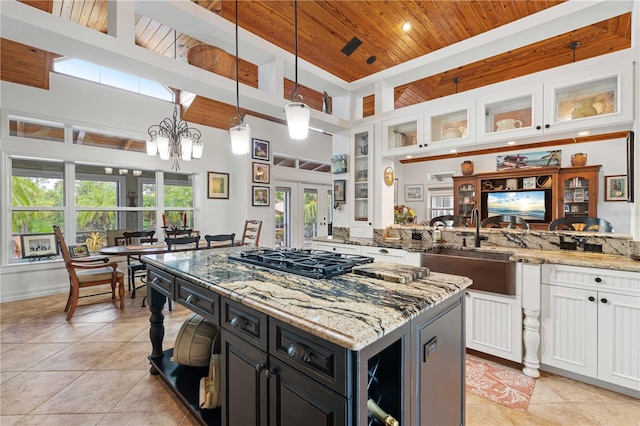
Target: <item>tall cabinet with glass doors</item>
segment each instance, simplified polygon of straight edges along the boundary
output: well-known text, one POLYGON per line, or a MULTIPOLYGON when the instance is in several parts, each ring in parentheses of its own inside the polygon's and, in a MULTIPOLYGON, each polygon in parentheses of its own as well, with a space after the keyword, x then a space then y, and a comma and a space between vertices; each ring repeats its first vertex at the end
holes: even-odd
POLYGON ((351 226, 350 235, 357 237, 372 237, 373 229, 373 201, 372 197, 373 191, 372 179, 373 163, 373 126, 368 126, 352 131, 351 142, 351 170, 349 174, 351 181, 349 185, 349 192, 350 198, 345 202, 350 206, 350 224, 351 226))

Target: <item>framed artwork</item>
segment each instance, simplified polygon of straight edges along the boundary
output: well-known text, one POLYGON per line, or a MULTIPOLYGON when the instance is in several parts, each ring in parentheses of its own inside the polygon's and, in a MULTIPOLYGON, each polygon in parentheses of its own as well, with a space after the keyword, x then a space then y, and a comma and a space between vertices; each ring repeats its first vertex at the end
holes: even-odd
POLYGON ((628 196, 627 175, 614 175, 612 176, 605 176, 605 201, 628 201, 628 196))
POLYGON ((270 188, 265 186, 252 186, 252 206, 269 206, 270 202, 270 195, 269 197, 270 188))
POLYGON ((526 189, 532 189, 536 188, 536 177, 526 177, 524 178, 523 179, 523 188, 526 189))
POLYGON ((634 155, 635 149, 634 132, 630 131, 627 137, 627 197, 627 201, 631 203, 634 202, 634 178, 635 174, 634 165, 634 155))
POLYGON ((266 183, 266 184, 270 183, 270 168, 269 164, 253 162, 253 176, 252 181, 255 183, 266 183))
POLYGON ((252 138, 252 159, 268 161, 270 160, 269 143, 268 141, 252 138))
POLYGON ((75 245, 69 246, 69 250, 71 258, 75 258, 88 257, 90 254, 88 247, 86 244, 78 244, 80 245, 75 245))
POLYGON ((548 167, 552 166, 559 167, 561 164, 561 150, 553 150, 551 151, 544 151, 521 154, 516 154, 498 155, 496 158, 498 171, 510 169, 521 169, 535 167, 548 167))
POLYGON ((212 172, 208 172, 207 193, 207 197, 210 199, 229 199, 229 173, 212 172))
POLYGON ((564 196, 564 201, 567 202, 573 202, 573 191, 569 190, 566 190, 564 196))
POLYGON ((55 234, 51 233, 52 234, 25 234, 21 235, 22 258, 26 258, 39 256, 58 255, 59 251, 55 238, 55 234))
POLYGON ((565 213, 569 213, 570 211, 570 206, 569 204, 565 204, 564 207, 564 211, 565 213))
POLYGON ((339 154, 333 156, 331 160, 331 173, 336 174, 347 173, 347 154, 339 154))
POLYGON ((346 202, 346 180, 338 180, 334 181, 334 201, 337 202, 346 202))
POLYGON ((417 184, 413 185, 405 185, 405 202, 409 202, 422 201, 424 200, 423 188, 423 184, 417 184))

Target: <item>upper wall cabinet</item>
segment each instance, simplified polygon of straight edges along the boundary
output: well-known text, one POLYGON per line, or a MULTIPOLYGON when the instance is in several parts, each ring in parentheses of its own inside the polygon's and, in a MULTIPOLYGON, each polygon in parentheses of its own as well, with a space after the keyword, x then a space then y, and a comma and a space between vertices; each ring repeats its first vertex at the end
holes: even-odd
POLYGON ((425 142, 421 148, 425 151, 446 148, 451 149, 460 146, 468 145, 474 143, 475 129, 475 110, 472 102, 457 95, 453 95, 446 98, 439 99, 429 103, 429 107, 425 115, 425 123, 426 135, 425 142))
POLYGON ((351 218, 350 223, 352 236, 365 237, 372 237, 373 221, 373 186, 371 183, 373 167, 373 126, 368 126, 352 130, 351 143, 351 182, 347 204, 351 206, 350 211, 351 218))
POLYGON ((383 141, 383 151, 382 153, 383 157, 409 154, 413 153, 425 143, 424 138, 423 119, 421 114, 415 114, 385 121, 382 123, 383 141))
POLYGON ((516 139, 533 135, 547 133, 559 133, 582 129, 589 129, 614 125, 620 123, 631 122, 633 118, 632 103, 632 75, 631 64, 597 67, 584 71, 575 64, 570 64, 563 76, 535 86, 519 87, 516 81, 504 83, 495 87, 498 95, 488 95, 477 100, 478 115, 477 138, 478 142, 485 142, 516 139), (499 93, 510 93, 500 97, 499 93))

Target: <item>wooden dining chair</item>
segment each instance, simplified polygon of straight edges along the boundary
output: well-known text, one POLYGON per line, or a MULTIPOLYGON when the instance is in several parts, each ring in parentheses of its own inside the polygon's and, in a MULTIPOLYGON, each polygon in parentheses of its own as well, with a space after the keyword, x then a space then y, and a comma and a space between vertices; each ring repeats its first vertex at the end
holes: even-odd
POLYGON ((124 310, 124 273, 118 269, 116 262, 109 262, 108 257, 100 256, 93 256, 81 258, 72 258, 59 226, 54 225, 53 229, 68 272, 70 283, 70 287, 68 299, 64 310, 67 314, 67 321, 71 320, 74 314, 78 304, 79 298, 96 296, 111 293, 111 300, 116 301, 115 291, 117 284, 120 301, 120 309, 124 310), (111 288, 111 292, 94 293, 80 296, 80 289, 93 286, 105 285, 110 284, 111 288))
POLYGON ((429 223, 429 226, 435 227, 440 224, 446 227, 450 226, 453 227, 466 227, 467 223, 466 218, 461 216, 447 215, 433 217, 429 223), (449 225, 447 224, 452 223, 449 225))
POLYGON ((205 235, 204 238, 207 242, 207 248, 211 248, 211 242, 220 242, 229 241, 231 247, 234 247, 235 233, 231 233, 233 234, 225 234, 209 235, 205 235))
POLYGON ((240 245, 244 246, 245 245, 258 246, 261 232, 262 222, 261 220, 246 220, 240 245))
POLYGON ((165 242, 167 246, 168 251, 172 251, 180 246, 189 245, 195 245, 195 249, 199 249, 199 244, 200 236, 186 236, 188 237, 165 238, 165 242))
MULTIPOLYGON (((145 286, 146 272, 146 264, 142 262, 141 255, 128 254, 127 257, 128 281, 128 288, 131 293, 131 298, 135 298, 136 294, 136 290, 145 286), (135 281, 138 277, 143 283, 143 285, 136 287, 135 281)), ((156 242, 155 235, 155 231, 134 231, 132 232, 124 232, 123 235, 127 245, 156 242)))
POLYGON ((480 226, 484 228, 502 228, 515 229, 519 228, 529 230, 530 226, 522 217, 513 215, 495 215, 497 216, 492 216, 485 219, 481 222, 480 226))

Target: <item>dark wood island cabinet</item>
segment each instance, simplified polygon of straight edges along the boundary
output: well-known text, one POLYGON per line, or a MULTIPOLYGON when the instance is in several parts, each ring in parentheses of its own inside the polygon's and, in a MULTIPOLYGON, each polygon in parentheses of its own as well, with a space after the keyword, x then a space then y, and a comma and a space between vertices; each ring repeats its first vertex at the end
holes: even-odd
POLYGON ((151 373, 159 373, 203 424, 236 426, 253 425, 382 425, 367 416, 367 400, 371 398, 403 425, 464 424, 464 289, 472 282, 464 277, 436 273, 404 284, 394 283, 351 273, 327 279, 314 279, 236 262, 226 257, 240 248, 148 256, 151 356, 151 373), (183 366, 170 361, 173 349, 163 350, 163 308, 168 298, 220 325, 221 331, 221 408, 211 410, 198 408, 198 380, 207 375, 208 369, 183 366))

